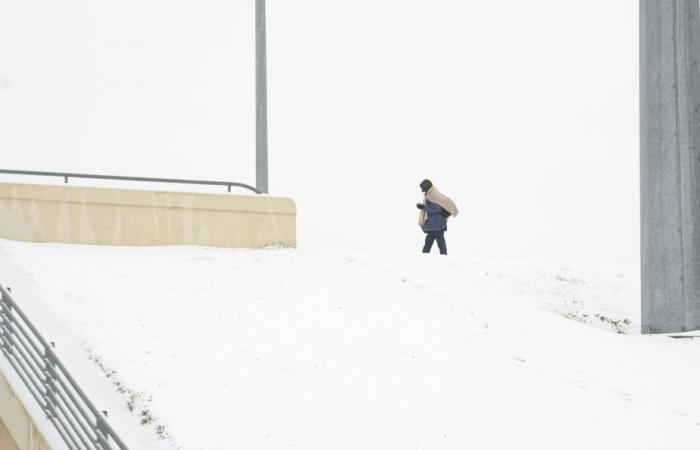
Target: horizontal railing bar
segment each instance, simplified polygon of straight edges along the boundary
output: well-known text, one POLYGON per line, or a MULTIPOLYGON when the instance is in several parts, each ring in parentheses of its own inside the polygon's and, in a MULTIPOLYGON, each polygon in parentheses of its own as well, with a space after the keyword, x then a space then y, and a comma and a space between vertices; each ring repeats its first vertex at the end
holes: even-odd
MULTIPOLYGON (((32 364, 32 361, 28 357, 25 350, 21 346, 15 345, 14 347, 19 353, 22 358, 23 363, 31 370, 36 378, 37 384, 42 385, 46 381, 41 370, 41 365, 32 364)), ((13 352, 13 353, 17 358, 17 354, 13 352)))
POLYGON ((69 419, 67 421, 85 448, 90 448, 93 440, 92 436, 90 432, 91 431, 90 426, 79 419, 75 412, 73 407, 69 404, 58 390, 54 390, 54 394, 58 396, 55 401, 58 406, 60 399, 67 409, 73 419, 68 418, 67 414, 63 414, 69 419))
MULTIPOLYGON (((70 390, 70 389, 54 369, 50 365, 48 369, 54 378, 54 381, 58 381, 59 386, 60 384, 61 391, 58 392, 67 396, 70 401, 79 411, 81 415, 83 421, 90 427, 92 432, 96 431, 93 429, 91 424, 95 417, 90 417, 83 409, 83 405, 78 401, 70 390)), ((67 405, 68 401, 64 400, 67 405)))
POLYGON ((55 172, 28 171, 24 170, 14 170, 0 169, 0 173, 6 174, 21 175, 59 177, 66 179, 73 178, 113 180, 136 182, 153 182, 173 184, 211 185, 218 186, 227 186, 230 191, 230 187, 238 187, 250 190, 258 194, 263 193, 256 188, 246 184, 237 182, 217 181, 180 179, 166 178, 140 177, 104 175, 55 172))
MULTIPOLYGON (((62 372, 62 374, 87 407, 93 413, 95 417, 99 417, 99 412, 92 404, 88 398, 69 373, 65 368, 62 363, 57 357, 52 348, 47 348, 47 354, 50 355, 50 358, 62 372)), ((126 448, 109 424, 105 422, 106 429, 110 436, 119 444, 121 448, 126 448)))
POLYGON ((83 445, 87 450, 108 450, 114 448, 109 442, 110 437, 120 449, 127 450, 126 446, 91 402, 64 366, 53 349, 44 339, 4 287, 0 284, 0 340, 2 351, 39 405, 45 412, 56 428, 64 441, 71 449, 80 450, 83 445), (43 345, 43 353, 38 349, 43 345))
MULTIPOLYGON (((59 420, 62 424, 65 431, 70 438, 72 443, 76 449, 80 449, 81 445, 77 442, 73 431, 66 425, 70 425, 70 421, 59 403, 55 403, 52 405, 57 419, 60 419, 59 414, 61 414, 63 418, 62 420, 59 420)), ((86 450, 90 450, 89 447, 85 447, 86 450)))
POLYGON ((91 432, 96 432, 92 425, 94 418, 92 414, 85 411, 85 405, 77 399, 75 397, 70 388, 52 368, 48 368, 53 377, 51 381, 59 383, 54 386, 54 392, 59 394, 66 404, 76 408, 80 414, 80 418, 85 424, 91 428, 91 432))
POLYGON ((0 327, 4 324, 13 322, 13 319, 9 305, 5 307, 4 297, 1 296, 3 295, 0 291, 0 320, 0 327))
POLYGON ((50 360, 54 363, 71 387, 77 394, 94 416, 97 417, 99 416, 99 412, 94 407, 86 395, 78 385, 62 364, 58 359, 52 349, 46 349, 50 355, 50 360))
POLYGON ((106 446, 110 446, 108 441, 109 437, 104 435, 99 429, 98 429, 96 433, 97 436, 96 441, 98 443, 102 446, 102 445, 106 446))
POLYGON ((61 428, 65 426, 59 421, 57 417, 53 416, 49 416, 48 418, 53 424, 59 434, 70 450, 80 450, 73 446, 69 441, 65 434, 65 432, 61 428))
POLYGON ((27 349, 33 357, 37 357, 39 361, 35 361, 39 367, 41 364, 41 358, 43 355, 42 351, 36 343, 27 332, 22 325, 22 324, 15 320, 8 322, 9 327, 19 331, 19 333, 24 339, 24 346, 27 347, 28 346, 32 348, 27 349), (35 350, 32 354, 31 350, 35 350))
POLYGON ((16 314, 20 317, 27 326, 33 335, 35 335, 40 344, 45 348, 48 348, 48 345, 36 328, 24 313, 22 309, 21 309, 2 285, 0 285, 0 293, 2 293, 2 299, 6 302, 14 309, 16 314))
POLYGON ((26 361, 26 356, 23 352, 24 350, 15 345, 13 347, 11 341, 8 341, 6 337, 3 336, 3 340, 11 343, 8 345, 12 346, 12 350, 10 353, 15 359, 17 364, 21 366, 28 379, 30 379, 34 388, 35 388, 40 395, 44 393, 42 389, 44 380, 40 371, 38 372, 30 363, 26 361), (19 353, 15 352, 19 350, 19 353))
POLYGON ((22 347, 32 347, 27 349, 27 351, 35 365, 40 368, 43 367, 42 353, 30 338, 24 329, 17 322, 13 322, 9 324, 11 328, 18 330, 20 334, 16 333, 20 339, 23 339, 22 343, 23 343, 22 347))
MULTIPOLYGON (((103 420, 103 423, 106 428, 108 432, 108 436, 107 437, 112 439, 118 447, 122 450, 128 450, 128 448, 117 434, 112 430, 111 426, 107 422, 103 420)), ((98 428, 97 433, 98 437, 102 438, 100 437, 104 434, 98 428)), ((109 444, 106 442, 107 446, 109 444)))
POLYGON ((27 387, 31 394, 35 399, 38 403, 42 410, 46 411, 46 403, 41 394, 36 392, 40 390, 29 381, 18 363, 14 359, 12 354, 8 354, 3 347, 2 351, 5 356, 15 370, 15 371, 23 382, 27 387))

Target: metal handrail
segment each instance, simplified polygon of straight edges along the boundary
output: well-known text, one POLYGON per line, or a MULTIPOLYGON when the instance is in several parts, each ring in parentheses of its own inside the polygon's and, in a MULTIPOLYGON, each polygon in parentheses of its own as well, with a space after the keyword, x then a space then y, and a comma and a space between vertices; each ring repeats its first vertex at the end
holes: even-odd
POLYGON ((0 169, 0 173, 4 174, 58 177, 64 178, 64 183, 68 183, 69 178, 101 179, 106 180, 135 181, 136 182, 153 182, 179 184, 210 185, 217 186, 227 186, 229 192, 231 192, 231 187, 238 187, 250 190, 258 194, 263 193, 254 187, 243 183, 223 181, 192 180, 182 179, 159 178, 104 175, 53 172, 30 171, 20 170, 14 170, 0 169))
POLYGON ((52 341, 49 345, 10 295, 9 290, 0 285, 0 349, 29 390, 70 450, 129 450, 104 417, 94 406, 54 352, 52 341))

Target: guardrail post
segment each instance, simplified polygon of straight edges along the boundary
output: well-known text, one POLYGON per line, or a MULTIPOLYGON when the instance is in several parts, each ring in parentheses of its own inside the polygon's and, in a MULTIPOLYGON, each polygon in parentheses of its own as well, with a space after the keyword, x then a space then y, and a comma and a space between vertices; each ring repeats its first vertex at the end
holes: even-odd
MULTIPOLYGON (((99 432, 104 438, 107 444, 109 439, 110 433, 106 421, 99 413, 96 417, 96 427, 99 432)), ((102 411, 105 417, 107 416, 107 411, 102 411)), ((99 439, 96 439, 96 443, 101 445, 99 439)))
POLYGON ((46 404, 46 412, 48 418, 55 417, 57 416, 54 406, 56 403, 56 396, 55 394, 57 389, 53 374, 55 371, 55 365, 53 353, 51 348, 49 345, 45 345, 43 359, 44 364, 43 373, 46 379, 45 384, 45 391, 43 394, 46 404))

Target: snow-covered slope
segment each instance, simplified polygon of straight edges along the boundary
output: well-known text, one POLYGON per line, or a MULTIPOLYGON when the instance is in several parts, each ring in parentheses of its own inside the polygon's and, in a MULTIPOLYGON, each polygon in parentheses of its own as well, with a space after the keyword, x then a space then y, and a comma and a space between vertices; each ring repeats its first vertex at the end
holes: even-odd
POLYGON ((627 449, 658 449, 700 443, 700 343, 693 341, 639 335, 638 273, 626 270, 566 268, 395 253, 312 252, 286 249, 234 250, 191 247, 125 248, 34 244, 0 241, 0 283, 12 285, 15 298, 57 345, 58 350, 100 404, 107 403, 119 432, 137 448, 180 448, 186 450, 255 449, 627 449))

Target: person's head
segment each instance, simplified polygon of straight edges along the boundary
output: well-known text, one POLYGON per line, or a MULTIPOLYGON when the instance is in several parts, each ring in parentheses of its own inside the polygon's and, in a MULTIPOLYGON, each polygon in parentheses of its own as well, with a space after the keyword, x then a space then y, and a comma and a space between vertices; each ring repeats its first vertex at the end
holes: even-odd
POLYGON ((423 193, 427 193, 428 190, 433 186, 432 182, 428 179, 424 179, 420 184, 420 187, 423 193))

